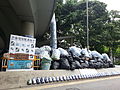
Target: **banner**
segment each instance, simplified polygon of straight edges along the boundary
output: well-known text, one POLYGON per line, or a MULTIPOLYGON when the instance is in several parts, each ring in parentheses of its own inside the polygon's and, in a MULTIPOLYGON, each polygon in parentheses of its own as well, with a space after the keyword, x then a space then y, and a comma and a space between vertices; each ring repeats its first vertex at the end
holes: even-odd
POLYGON ((31 69, 33 65, 33 61, 31 60, 8 60, 8 69, 31 69))
POLYGON ((10 38, 9 51, 9 53, 14 53, 12 54, 19 53, 30 54, 34 55, 35 53, 35 49, 36 39, 35 38, 31 38, 22 36, 15 35, 11 35, 10 38))

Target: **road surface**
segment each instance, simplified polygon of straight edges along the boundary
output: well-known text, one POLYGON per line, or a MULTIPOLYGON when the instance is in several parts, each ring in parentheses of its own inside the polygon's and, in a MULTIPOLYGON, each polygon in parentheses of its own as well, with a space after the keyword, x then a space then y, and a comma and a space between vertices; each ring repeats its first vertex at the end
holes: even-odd
POLYGON ((55 84, 43 85, 42 86, 40 85, 26 88, 16 89, 17 90, 120 90, 120 76, 115 76, 113 77, 101 78, 97 79, 83 80, 72 81, 55 84))

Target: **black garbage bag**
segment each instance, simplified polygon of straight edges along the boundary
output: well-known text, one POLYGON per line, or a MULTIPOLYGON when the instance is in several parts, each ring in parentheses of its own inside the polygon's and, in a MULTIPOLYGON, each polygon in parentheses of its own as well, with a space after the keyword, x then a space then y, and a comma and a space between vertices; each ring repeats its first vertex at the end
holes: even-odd
POLYGON ((76 68, 77 69, 83 68, 82 67, 78 61, 75 61, 76 65, 75 64, 76 68))
POLYGON ((89 62, 96 63, 98 61, 94 60, 89 60, 89 62))
POLYGON ((102 62, 100 62, 100 68, 103 68, 104 67, 104 63, 102 62))
POLYGON ((82 68, 90 68, 88 67, 90 66, 85 63, 81 63, 82 68))
POLYGON ((85 65, 86 63, 89 67, 89 62, 85 60, 85 65))
POLYGON ((94 58, 94 63, 97 63, 98 62, 98 58, 94 58))
POLYGON ((74 61, 72 56, 70 55, 68 56, 67 57, 67 58, 69 62, 73 62, 74 61))
POLYGON ((94 63, 93 62, 89 62, 89 68, 94 68, 94 63))
POLYGON ((76 68, 76 63, 75 62, 71 62, 70 65, 70 70, 75 70, 76 68))
POLYGON ((100 69, 102 66, 101 62, 97 62, 97 64, 96 62, 94 68, 96 69, 100 69))
POLYGON ((60 54, 60 58, 67 58, 69 56, 61 55, 60 54))
POLYGON ((65 69, 69 70, 70 69, 70 65, 68 59, 66 58, 61 58, 60 61, 60 67, 61 69, 65 69))
POLYGON ((51 65, 51 69, 59 69, 60 67, 60 61, 53 61, 51 65))
POLYGON ((103 63, 103 68, 109 68, 109 63, 103 63))
POLYGON ((115 67, 112 62, 109 62, 109 66, 110 68, 115 67))
POLYGON ((80 63, 84 63, 85 61, 81 59, 79 61, 80 63))
POLYGON ((103 63, 103 60, 99 58, 97 61, 103 63))
POLYGON ((81 59, 82 58, 75 56, 77 57, 73 57, 74 60, 80 61, 81 59))

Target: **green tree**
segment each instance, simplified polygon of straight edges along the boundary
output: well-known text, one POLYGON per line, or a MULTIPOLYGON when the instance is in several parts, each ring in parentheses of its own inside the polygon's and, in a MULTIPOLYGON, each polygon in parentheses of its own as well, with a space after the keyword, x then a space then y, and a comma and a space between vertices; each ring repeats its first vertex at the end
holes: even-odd
POLYGON ((102 33, 103 39, 104 37, 103 44, 106 45, 108 48, 109 46, 109 51, 113 57, 117 55, 118 55, 117 49, 120 47, 120 12, 116 10, 111 10, 109 13, 109 17, 112 19, 107 23, 104 25, 106 26, 105 29, 102 33))
MULTIPOLYGON (((78 2, 74 0, 67 0, 66 4, 58 4, 56 10, 57 25, 58 31, 58 36, 75 36, 74 42, 81 43, 84 48, 86 45, 86 15, 87 17, 86 12, 86 2, 84 0, 79 2, 78 2)), ((98 1, 89 1, 89 21, 90 37, 90 44, 91 48, 95 49, 97 46, 101 44, 101 37, 102 39, 101 33, 103 29, 104 25, 104 23, 108 22, 109 18, 108 15, 108 11, 106 9, 106 4, 103 3, 98 1)), ((66 42, 70 43, 69 41, 66 42)))

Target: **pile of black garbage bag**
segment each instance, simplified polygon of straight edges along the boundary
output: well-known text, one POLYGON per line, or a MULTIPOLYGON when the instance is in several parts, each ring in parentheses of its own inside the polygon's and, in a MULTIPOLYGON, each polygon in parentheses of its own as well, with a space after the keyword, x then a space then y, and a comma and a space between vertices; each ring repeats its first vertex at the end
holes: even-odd
POLYGON ((76 69, 91 68, 99 69, 102 68, 110 68, 114 67, 113 63, 112 62, 106 53, 102 54, 98 53, 100 52, 95 51, 91 51, 86 49, 87 48, 83 49, 79 48, 75 46, 71 46, 68 50, 62 49, 64 48, 53 49, 53 50, 49 48, 49 52, 48 52, 50 56, 52 59, 51 65, 50 69, 59 69, 72 70, 76 69))

